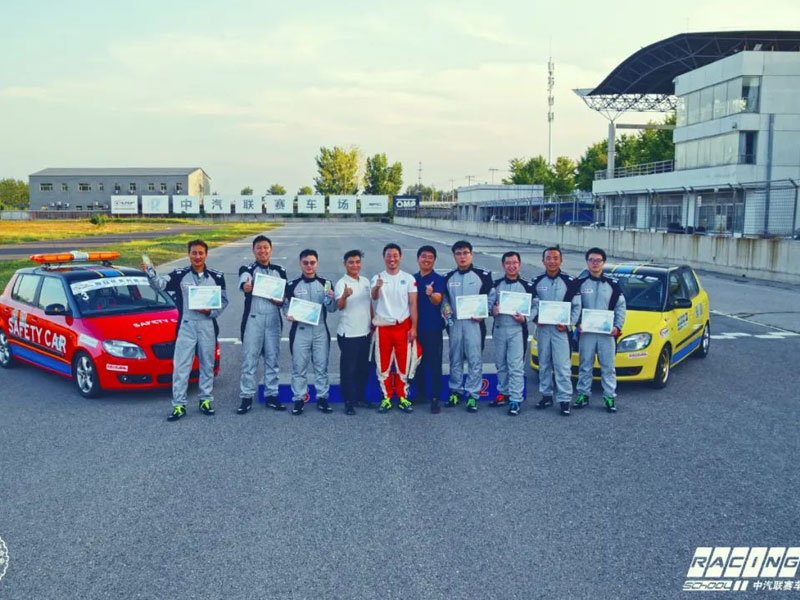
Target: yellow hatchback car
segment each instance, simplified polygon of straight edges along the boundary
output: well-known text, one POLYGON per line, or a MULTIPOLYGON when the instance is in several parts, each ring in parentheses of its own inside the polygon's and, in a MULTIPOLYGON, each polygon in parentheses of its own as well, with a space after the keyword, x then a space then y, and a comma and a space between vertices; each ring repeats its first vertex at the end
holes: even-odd
MULTIPOLYGON (((618 381, 648 381, 655 388, 662 388, 667 385, 672 368, 689 356, 706 357, 710 348, 711 330, 708 297, 692 267, 639 263, 626 263, 605 266, 603 273, 619 282, 625 298, 628 313, 618 342, 615 366, 618 381)), ((535 335, 531 343, 531 367, 538 371, 538 355, 535 335)), ((576 350, 572 354, 572 377, 577 377, 579 361, 578 354, 576 350)), ((595 359, 594 378, 600 378, 599 365, 595 359)))

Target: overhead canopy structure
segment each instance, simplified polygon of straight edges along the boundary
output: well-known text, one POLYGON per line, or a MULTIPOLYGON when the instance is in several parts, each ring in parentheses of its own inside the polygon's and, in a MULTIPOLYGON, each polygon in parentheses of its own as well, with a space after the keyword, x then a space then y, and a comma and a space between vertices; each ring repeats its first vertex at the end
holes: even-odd
POLYGON ((800 31, 727 31, 721 32, 687 33, 679 34, 647 46, 636 52, 620 64, 595 88, 574 90, 591 109, 604 113, 610 120, 627 111, 652 112, 668 112, 674 110, 676 105, 673 80, 678 76, 744 50, 765 51, 800 51, 800 31))

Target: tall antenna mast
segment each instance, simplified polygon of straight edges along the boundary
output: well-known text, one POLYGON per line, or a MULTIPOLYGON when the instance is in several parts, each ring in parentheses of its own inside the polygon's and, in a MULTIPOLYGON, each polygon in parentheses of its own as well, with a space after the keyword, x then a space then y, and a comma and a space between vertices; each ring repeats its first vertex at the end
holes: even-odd
POLYGON ((548 112, 547 116, 548 124, 548 165, 552 165, 552 129, 554 118, 554 98, 553 94, 554 86, 554 65, 552 57, 552 47, 548 64, 548 112))

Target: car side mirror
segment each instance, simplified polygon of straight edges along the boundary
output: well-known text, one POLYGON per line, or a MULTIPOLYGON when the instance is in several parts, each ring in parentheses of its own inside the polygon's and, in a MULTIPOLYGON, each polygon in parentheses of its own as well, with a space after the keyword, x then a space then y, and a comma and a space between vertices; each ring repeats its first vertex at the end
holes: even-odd
POLYGON ((692 304, 691 300, 684 298, 673 298, 673 308, 682 309, 687 309, 691 308, 692 304))
POLYGON ((45 309, 45 315, 52 316, 66 316, 70 314, 69 309, 63 305, 58 303, 54 303, 46 306, 45 309))

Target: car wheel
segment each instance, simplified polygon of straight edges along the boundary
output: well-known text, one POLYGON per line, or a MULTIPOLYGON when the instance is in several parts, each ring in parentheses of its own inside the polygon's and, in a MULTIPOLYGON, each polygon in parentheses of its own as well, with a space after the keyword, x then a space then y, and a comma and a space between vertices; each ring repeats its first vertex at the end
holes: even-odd
POLYGON ((73 378, 80 394, 85 397, 90 398, 98 396, 101 390, 98 373, 94 363, 89 355, 82 351, 77 353, 73 361, 73 378))
POLYGON ((701 337, 701 341, 694 353, 693 353, 696 358, 704 358, 708 355, 710 348, 710 323, 707 322, 703 330, 701 337))
POLYGON ((15 361, 11 353, 10 346, 6 333, 0 330, 0 367, 5 368, 10 368, 15 366, 15 361))
POLYGON ((660 351, 654 377, 651 382, 651 386, 657 389, 663 389, 667 384, 669 379, 671 367, 670 363, 671 359, 671 349, 669 344, 665 344, 660 351))

